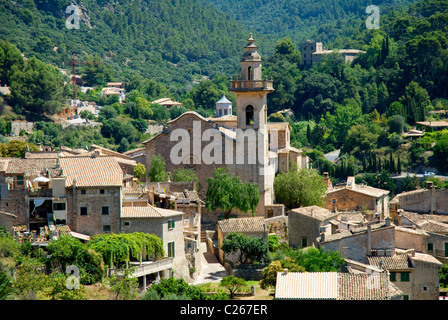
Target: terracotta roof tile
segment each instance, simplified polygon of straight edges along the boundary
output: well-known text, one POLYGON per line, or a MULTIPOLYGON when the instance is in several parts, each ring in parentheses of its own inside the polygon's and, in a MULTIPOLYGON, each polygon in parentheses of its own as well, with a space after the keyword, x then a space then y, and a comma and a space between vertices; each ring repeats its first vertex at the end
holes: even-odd
POLYGON ((182 212, 173 210, 159 208, 149 205, 147 206, 122 207, 121 214, 121 218, 159 218, 166 217, 175 216, 183 214, 182 212))
POLYGON ((414 268, 407 254, 396 254, 392 256, 367 256, 369 264, 379 267, 382 262, 382 268, 386 270, 392 270, 390 271, 399 270, 413 270, 414 268))
POLYGON ((219 221, 218 223, 223 233, 227 234, 228 233, 235 232, 244 233, 261 232, 265 231, 265 226, 264 217, 249 217, 247 218, 232 218, 219 221))
POLYGON ((85 157, 82 156, 78 157, 66 157, 60 158, 60 164, 63 171, 63 174, 66 178, 66 187, 73 185, 73 181, 76 180, 76 187, 89 187, 112 186, 122 186, 123 180, 123 172, 120 166, 114 157, 108 157, 104 156, 98 157, 85 157))
POLYGON ((337 299, 338 293, 337 285, 338 285, 338 272, 286 272, 288 273, 278 272, 277 276, 275 294, 275 299, 333 299, 333 300, 337 299))

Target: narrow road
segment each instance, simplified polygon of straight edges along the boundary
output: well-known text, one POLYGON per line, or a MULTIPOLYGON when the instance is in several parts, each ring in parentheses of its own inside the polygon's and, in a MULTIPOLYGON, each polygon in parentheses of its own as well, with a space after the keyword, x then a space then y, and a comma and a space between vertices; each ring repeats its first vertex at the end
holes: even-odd
POLYGON ((192 284, 198 284, 210 282, 220 282, 222 278, 229 275, 223 266, 220 264, 215 255, 207 251, 207 247, 205 242, 201 242, 202 260, 202 268, 201 272, 198 277, 198 279, 192 284))

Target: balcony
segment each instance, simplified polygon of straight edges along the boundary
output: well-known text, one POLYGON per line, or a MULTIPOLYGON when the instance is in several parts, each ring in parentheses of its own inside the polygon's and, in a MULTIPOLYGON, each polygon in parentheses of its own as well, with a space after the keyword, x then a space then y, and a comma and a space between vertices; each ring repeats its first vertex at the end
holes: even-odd
POLYGON ((273 79, 269 80, 265 79, 266 80, 230 80, 230 86, 229 90, 232 91, 274 91, 273 83, 273 79))
POLYGON ((28 194, 29 197, 50 198, 53 196, 52 191, 52 189, 46 188, 41 188, 39 189, 29 189, 28 194))
MULTIPOLYGON (((140 263, 132 262, 130 263, 130 267, 135 267, 135 270, 131 277, 141 277, 146 275, 151 274, 170 269, 173 269, 174 265, 173 262, 174 258, 170 257, 161 260, 153 261, 149 261, 140 263)), ((122 269, 116 268, 112 269, 108 269, 109 276, 114 274, 119 275, 123 275, 122 269)))

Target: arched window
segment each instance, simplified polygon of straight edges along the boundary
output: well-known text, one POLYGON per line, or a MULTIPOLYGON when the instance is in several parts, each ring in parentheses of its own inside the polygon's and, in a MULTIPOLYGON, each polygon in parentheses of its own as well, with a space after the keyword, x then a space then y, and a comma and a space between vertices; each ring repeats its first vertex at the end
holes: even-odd
POLYGON ((249 125, 254 123, 254 107, 252 105, 248 105, 246 108, 246 125, 249 125))
POLYGON ((251 81, 252 79, 252 68, 250 65, 248 68, 248 80, 251 81))

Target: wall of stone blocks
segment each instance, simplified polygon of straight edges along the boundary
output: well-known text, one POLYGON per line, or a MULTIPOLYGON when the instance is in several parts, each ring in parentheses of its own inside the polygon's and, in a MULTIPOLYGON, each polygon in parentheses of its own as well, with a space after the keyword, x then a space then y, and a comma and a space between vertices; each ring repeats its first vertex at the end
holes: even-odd
POLYGON ((105 225, 110 226, 111 233, 120 233, 121 198, 121 187, 105 187, 103 188, 77 188, 74 190, 71 188, 67 188, 67 223, 72 230, 81 233, 92 236, 96 234, 103 233, 103 228, 105 225), (105 215, 101 214, 103 205, 109 207, 109 214, 105 215), (80 214, 82 207, 87 207, 88 213, 86 216, 80 214), (86 194, 82 194, 81 190, 86 190, 86 194), (104 194, 100 194, 100 190, 104 190, 104 194))

